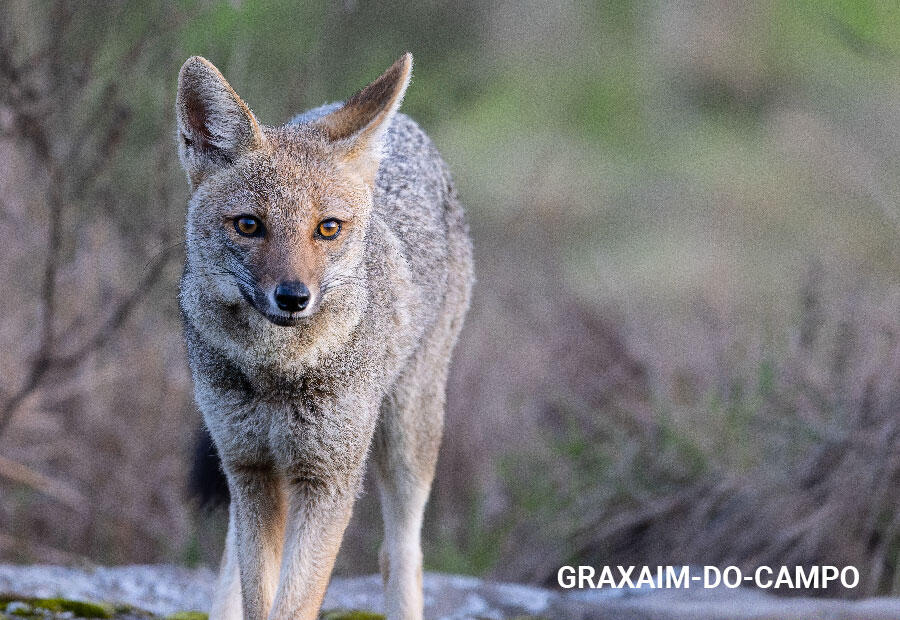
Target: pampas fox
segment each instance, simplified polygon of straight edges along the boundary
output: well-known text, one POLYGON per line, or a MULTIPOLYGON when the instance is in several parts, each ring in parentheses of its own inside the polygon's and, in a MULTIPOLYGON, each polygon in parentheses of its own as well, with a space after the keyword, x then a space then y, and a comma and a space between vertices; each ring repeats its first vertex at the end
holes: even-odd
POLYGON ((315 619, 361 482, 368 452, 372 453, 382 506, 384 541, 380 555, 388 619, 420 619, 423 612, 420 528, 440 442, 448 363, 468 305, 473 277, 471 247, 463 212, 448 171, 432 143, 411 119, 397 112, 410 79, 412 59, 407 53, 376 80, 343 103, 317 108, 280 127, 263 126, 210 61, 195 56, 184 63, 179 76, 176 108, 179 155, 191 188, 186 228, 186 262, 179 295, 196 400, 221 458, 231 497, 226 544, 210 619, 315 619))

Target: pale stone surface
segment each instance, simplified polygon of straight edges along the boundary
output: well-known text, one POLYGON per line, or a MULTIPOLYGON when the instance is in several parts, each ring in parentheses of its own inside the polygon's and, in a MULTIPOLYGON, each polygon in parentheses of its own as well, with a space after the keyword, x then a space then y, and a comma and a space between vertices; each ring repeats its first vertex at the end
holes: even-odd
MULTIPOLYGON (((488 582, 476 578, 428 573, 424 581, 427 618, 445 620, 491 619, 502 620, 519 616, 537 616, 549 619, 588 620, 821 620, 895 620, 900 618, 900 599, 880 598, 855 602, 802 598, 783 598, 748 589, 710 591, 694 588, 687 590, 578 591, 560 592, 520 585, 488 582)), ((20 566, 0 565, 0 591, 24 596, 61 597, 80 600, 124 603, 165 615, 182 610, 206 610, 209 603, 215 575, 208 569, 194 570, 171 566, 100 567, 83 569, 52 566, 20 566)), ((333 579, 324 608, 351 608, 383 611, 381 581, 378 576, 333 579)))

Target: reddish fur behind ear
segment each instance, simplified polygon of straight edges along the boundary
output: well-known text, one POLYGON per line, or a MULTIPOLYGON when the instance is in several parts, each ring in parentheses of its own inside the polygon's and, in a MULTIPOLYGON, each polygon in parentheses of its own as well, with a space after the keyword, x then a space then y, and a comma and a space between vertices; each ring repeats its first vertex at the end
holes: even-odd
POLYGON ((376 171, 380 158, 381 138, 395 112, 399 107, 409 82, 412 68, 412 55, 407 52, 373 82, 349 98, 341 108, 321 119, 317 124, 332 142, 346 142, 348 151, 348 158, 354 159, 367 154, 376 171))

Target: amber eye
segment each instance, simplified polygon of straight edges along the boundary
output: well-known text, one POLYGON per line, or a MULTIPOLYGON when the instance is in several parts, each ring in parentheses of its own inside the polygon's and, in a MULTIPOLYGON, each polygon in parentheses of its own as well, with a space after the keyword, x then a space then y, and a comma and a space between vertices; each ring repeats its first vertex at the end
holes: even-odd
POLYGON ((253 216, 247 215, 241 215, 234 219, 234 225, 235 229, 240 235, 249 237, 260 236, 263 231, 263 226, 259 219, 253 216))
POLYGON ((337 236, 341 229, 341 223, 339 220, 333 219, 328 219, 321 222, 318 227, 318 235, 325 239, 333 239, 337 236))

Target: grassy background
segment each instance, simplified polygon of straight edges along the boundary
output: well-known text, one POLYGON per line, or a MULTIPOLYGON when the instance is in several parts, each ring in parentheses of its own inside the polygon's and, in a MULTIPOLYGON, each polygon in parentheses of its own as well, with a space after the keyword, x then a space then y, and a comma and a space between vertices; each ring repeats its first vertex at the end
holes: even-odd
MULTIPOLYGON (((447 438, 426 526, 428 568, 548 583, 563 563, 856 563, 865 585, 851 594, 899 591, 900 453, 897 448, 899 243, 900 14, 890 3, 842 0, 697 4, 670 2, 282 2, 54 3, 8 2, 2 7, 0 86, 0 270, 8 292, 0 302, 0 395, 7 405, 45 364, 3 428, 0 557, 10 561, 215 562, 221 542, 222 516, 197 513, 182 492, 196 422, 175 303, 186 190, 173 145, 172 109, 177 68, 192 53, 212 59, 265 124, 279 124, 305 108, 345 97, 375 77, 406 49, 415 55, 414 78, 402 108, 427 128, 452 168, 471 221, 480 283, 455 362, 448 407, 447 438), (140 293, 118 323, 106 319, 136 291, 140 293), (57 298, 47 312, 48 265, 57 298), (65 364, 45 361, 84 352, 65 364)), ((365 495, 348 533, 338 570, 374 572, 379 517, 373 497, 365 495)))

